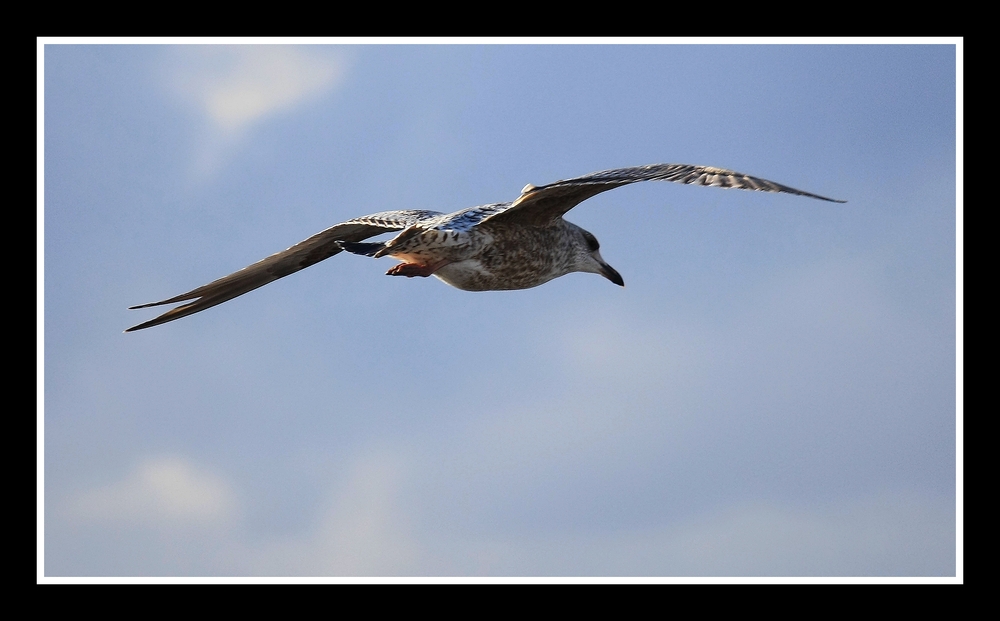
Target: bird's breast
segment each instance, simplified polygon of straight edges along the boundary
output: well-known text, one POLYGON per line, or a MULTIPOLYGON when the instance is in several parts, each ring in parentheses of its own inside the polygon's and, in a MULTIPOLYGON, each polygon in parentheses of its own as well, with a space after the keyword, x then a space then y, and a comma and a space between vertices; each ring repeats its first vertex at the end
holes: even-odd
POLYGON ((467 291, 508 290, 525 289, 535 287, 572 271, 570 256, 561 231, 547 228, 514 226, 496 226, 479 230, 482 242, 468 258, 452 262, 435 272, 435 276, 450 285, 467 291))
POLYGON ((489 268, 481 260, 471 259, 448 264, 438 269, 434 274, 437 278, 450 285, 459 289, 469 291, 493 291, 526 289, 540 285, 563 274, 547 270, 540 270, 533 266, 520 266, 514 267, 507 265, 489 268))

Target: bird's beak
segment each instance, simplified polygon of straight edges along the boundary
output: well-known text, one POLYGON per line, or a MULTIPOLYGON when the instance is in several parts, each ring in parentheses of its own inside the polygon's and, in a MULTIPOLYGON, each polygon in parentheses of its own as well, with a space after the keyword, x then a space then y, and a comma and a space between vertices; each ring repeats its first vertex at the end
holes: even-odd
POLYGON ((624 287, 624 281, 620 274, 608 264, 601 262, 600 274, 615 284, 624 287))

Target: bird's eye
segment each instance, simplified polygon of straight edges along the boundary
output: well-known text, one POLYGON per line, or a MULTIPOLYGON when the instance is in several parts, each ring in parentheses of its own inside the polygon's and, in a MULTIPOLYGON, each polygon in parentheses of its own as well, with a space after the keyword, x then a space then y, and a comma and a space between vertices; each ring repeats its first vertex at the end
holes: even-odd
POLYGON ((594 252, 598 250, 600 245, 598 241, 595 236, 588 232, 584 231, 583 234, 589 250, 590 252, 594 252))

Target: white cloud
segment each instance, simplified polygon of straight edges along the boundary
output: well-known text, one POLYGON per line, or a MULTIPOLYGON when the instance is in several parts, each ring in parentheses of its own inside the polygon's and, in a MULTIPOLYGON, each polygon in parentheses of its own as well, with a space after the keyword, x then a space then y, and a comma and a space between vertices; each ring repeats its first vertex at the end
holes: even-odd
POLYGON ((760 503, 729 507, 685 524, 657 533, 636 534, 622 539, 612 564, 624 572, 639 558, 653 573, 658 569, 668 575, 799 576, 910 576, 945 575, 954 571, 954 518, 950 504, 944 500, 901 494, 885 494, 846 502, 842 505, 797 507, 760 503))
POLYGON ((175 48, 171 63, 172 83, 182 97, 201 110, 217 129, 230 133, 239 131, 270 115, 287 110, 332 88, 344 74, 344 63, 335 58, 314 53, 305 48, 281 45, 259 46, 196 46, 175 48))
POLYGON ((955 571, 955 518, 949 500, 891 493, 850 501, 838 506, 791 507, 771 502, 724 506, 677 523, 650 528, 613 531, 584 529, 574 532, 516 536, 503 539, 459 540, 451 536, 440 541, 438 564, 421 573, 458 575, 623 576, 734 576, 800 576, 823 577, 846 576, 953 576, 955 571))
POLYGON ((150 526, 166 526, 190 523, 208 524, 221 522, 231 516, 235 505, 234 493, 221 477, 196 467, 187 460, 179 457, 161 457, 146 460, 120 481, 79 494, 74 505, 75 513, 82 518, 98 521, 121 521, 150 526))
MULTIPOLYGON (((163 545, 137 539, 130 543, 131 555, 106 559, 101 573, 128 575, 171 573, 182 575, 373 576, 945 576, 955 573, 955 520, 953 499, 916 494, 886 493, 832 503, 797 506, 778 502, 731 503, 647 528, 616 529, 577 527, 555 531, 539 522, 538 527, 494 536, 470 533, 450 520, 426 522, 427 514, 437 514, 449 504, 406 492, 420 463, 408 463, 393 452, 374 450, 360 456, 334 489, 329 504, 309 530, 281 539, 256 539, 231 519, 223 529, 178 531, 163 545), (127 565, 141 557, 139 566, 127 565)), ((108 522, 132 521, 154 526, 217 522, 232 515, 232 494, 221 480, 177 458, 149 460, 120 482, 84 494, 77 504, 77 513, 113 527, 98 539, 102 548, 122 534, 108 522)), ((86 567, 93 571, 93 559, 88 557, 86 567)), ((64 568, 65 574, 85 573, 64 568)))
POLYGON ((329 48, 316 48, 282 45, 172 46, 164 57, 166 81, 174 94, 200 114, 207 124, 207 128, 198 128, 198 142, 192 163, 194 176, 204 178, 217 172, 254 125, 281 113, 288 113, 300 105, 317 99, 335 87, 345 74, 346 62, 329 52, 329 48))
POLYGON ((263 543, 241 550, 243 571, 255 574, 334 576, 367 576, 419 574, 419 547, 411 532, 406 517, 412 509, 401 505, 399 494, 405 470, 401 461, 389 451, 374 450, 360 456, 333 493, 331 502, 313 528, 301 535, 284 540, 263 543))

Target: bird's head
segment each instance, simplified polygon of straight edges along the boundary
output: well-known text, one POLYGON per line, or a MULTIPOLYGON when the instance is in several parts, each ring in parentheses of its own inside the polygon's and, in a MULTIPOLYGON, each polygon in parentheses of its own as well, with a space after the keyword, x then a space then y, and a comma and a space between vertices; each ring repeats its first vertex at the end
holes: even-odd
POLYGON ((602 259, 599 250, 600 244, 593 234, 573 224, 577 233, 575 241, 576 253, 576 262, 575 271, 579 271, 600 274, 615 284, 624 287, 624 282, 620 274, 602 259))

